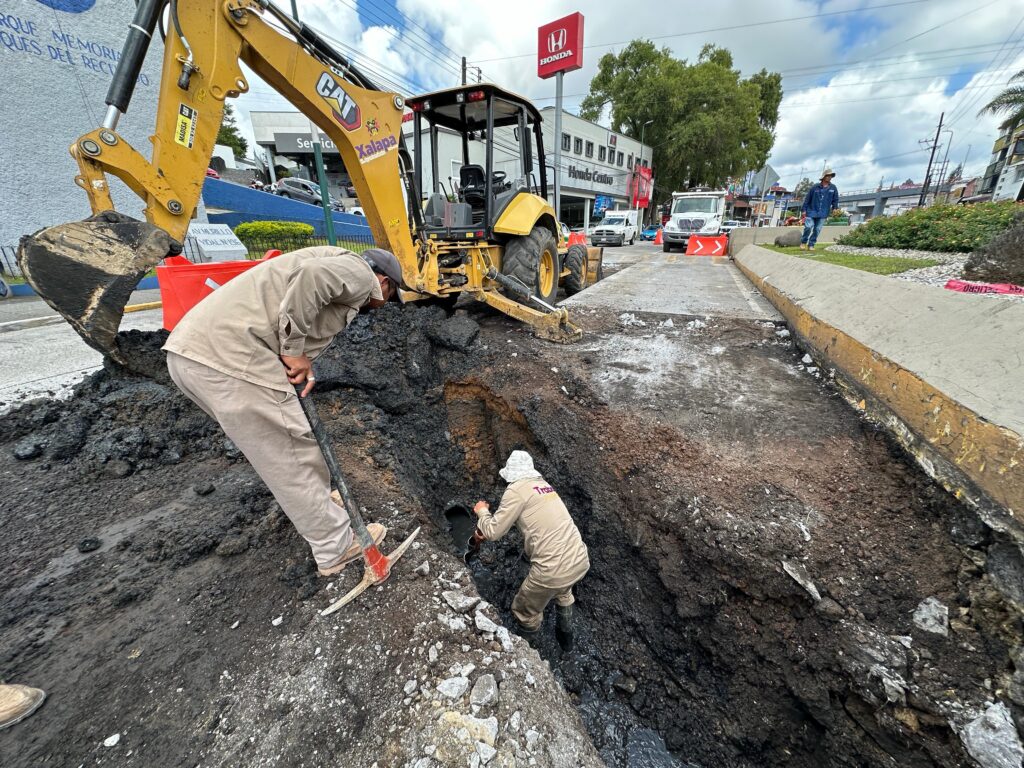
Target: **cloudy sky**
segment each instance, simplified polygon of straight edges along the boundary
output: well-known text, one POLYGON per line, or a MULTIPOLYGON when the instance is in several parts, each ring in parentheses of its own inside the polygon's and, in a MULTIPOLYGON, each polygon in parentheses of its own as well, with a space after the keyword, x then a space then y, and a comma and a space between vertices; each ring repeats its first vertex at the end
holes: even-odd
MULTIPOLYGON (((461 55, 487 79, 532 98, 540 107, 553 104, 554 81, 536 78, 537 26, 578 10, 585 15, 584 69, 565 75, 565 109, 576 112, 603 53, 618 51, 632 39, 645 38, 667 48, 678 58, 693 60, 706 42, 730 49, 738 68, 746 75, 764 68, 782 73, 785 95, 770 163, 790 188, 804 175, 814 178, 826 162, 837 172, 836 184, 845 191, 923 178, 928 155, 919 140, 932 141, 941 112, 953 134, 943 133, 939 160, 948 148, 950 169, 967 157, 966 175, 980 174, 987 164, 1000 119, 976 114, 1024 64, 1024 1, 1004 0, 778 0, 768 3, 726 0, 710 3, 676 0, 514 0, 297 0, 300 17, 330 37, 384 87, 392 87, 408 95, 459 83, 461 55)), ((288 109, 288 105, 254 77, 252 92, 238 100, 242 128, 248 130, 245 110, 288 109)))

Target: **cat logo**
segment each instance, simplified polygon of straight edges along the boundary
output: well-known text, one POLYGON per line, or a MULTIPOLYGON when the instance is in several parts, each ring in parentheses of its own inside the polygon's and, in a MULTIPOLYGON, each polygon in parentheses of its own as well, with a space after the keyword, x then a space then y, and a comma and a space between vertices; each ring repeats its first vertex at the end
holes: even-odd
POLYGON ((349 131, 357 130, 361 124, 359 107, 329 72, 323 72, 320 77, 316 87, 317 93, 327 101, 331 108, 334 117, 341 126, 349 131))
POLYGON ((366 121, 366 127, 370 135, 376 135, 380 131, 379 127, 376 117, 366 121))

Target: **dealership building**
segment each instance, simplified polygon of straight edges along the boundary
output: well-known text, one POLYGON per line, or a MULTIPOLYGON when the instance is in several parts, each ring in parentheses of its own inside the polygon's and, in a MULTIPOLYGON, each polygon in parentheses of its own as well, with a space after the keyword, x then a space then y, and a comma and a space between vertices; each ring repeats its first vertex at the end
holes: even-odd
MULTIPOLYGON (((585 226, 606 208, 630 208, 634 169, 640 166, 651 168, 652 149, 633 139, 563 111, 560 164, 561 202, 560 220, 571 226, 585 226)), ((262 159, 273 182, 280 170, 285 169, 292 175, 310 179, 315 178, 313 145, 309 120, 297 112, 254 112, 250 113, 255 141, 265 155, 262 159)), ((438 166, 441 186, 451 192, 450 178, 457 180, 462 162, 462 144, 457 134, 441 128, 438 139, 438 166)), ((340 198, 349 178, 337 149, 326 135, 320 134, 326 173, 332 195, 340 198)), ((520 174, 518 155, 511 132, 505 137, 496 136, 493 169, 506 171, 510 179, 520 174)), ((549 198, 553 203, 554 163, 554 107, 542 109, 549 198)), ((485 161, 484 143, 475 140, 469 144, 470 161, 482 165, 485 161)), ((413 150, 413 122, 407 120, 403 125, 407 148, 413 150)), ((425 193, 432 189, 431 162, 423 163, 425 193)), ((423 145, 429 147, 429 138, 424 128, 423 145)))

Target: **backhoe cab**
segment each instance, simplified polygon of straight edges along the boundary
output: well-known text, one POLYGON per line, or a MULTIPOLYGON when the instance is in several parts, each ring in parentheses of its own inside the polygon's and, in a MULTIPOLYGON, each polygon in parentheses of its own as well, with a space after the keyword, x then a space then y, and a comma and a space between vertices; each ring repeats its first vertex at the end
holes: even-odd
MULTIPOLYGON (((525 304, 553 305, 561 281, 569 294, 577 292, 599 276, 601 251, 580 245, 569 248, 562 242, 555 212, 547 201, 547 169, 544 163, 542 116, 528 100, 490 84, 475 84, 432 93, 406 100, 414 115, 414 187, 423 202, 422 236, 439 250, 442 263, 452 263, 450 255, 465 254, 467 242, 487 248, 479 262, 483 275, 465 275, 467 285, 477 283, 480 277, 496 279, 486 268, 488 263, 500 273, 499 282, 506 296, 525 304), (440 158, 461 153, 461 165, 449 169, 440 168, 440 158), (441 151, 446 143, 455 151, 441 151)), ((456 282, 464 277, 456 272, 456 282)))

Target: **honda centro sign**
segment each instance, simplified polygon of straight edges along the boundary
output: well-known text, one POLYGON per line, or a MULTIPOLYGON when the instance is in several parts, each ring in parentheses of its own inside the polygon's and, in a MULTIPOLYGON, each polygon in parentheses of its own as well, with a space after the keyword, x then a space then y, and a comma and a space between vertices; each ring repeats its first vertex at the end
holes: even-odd
POLYGON ((570 71, 580 69, 583 64, 583 39, 584 17, 578 12, 540 27, 538 31, 538 77, 547 78, 559 72, 570 71))

